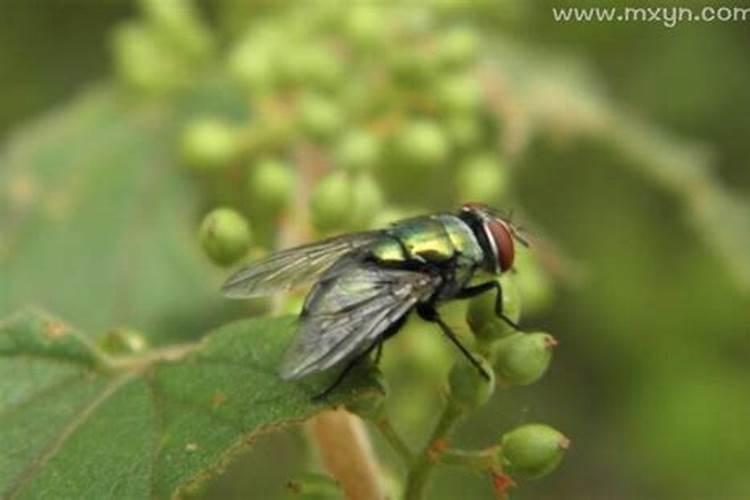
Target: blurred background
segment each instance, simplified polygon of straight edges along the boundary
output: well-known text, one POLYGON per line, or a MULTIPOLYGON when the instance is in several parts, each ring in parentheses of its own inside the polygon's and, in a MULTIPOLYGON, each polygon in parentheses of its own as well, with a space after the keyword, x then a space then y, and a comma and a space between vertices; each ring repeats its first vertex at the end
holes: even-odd
MULTIPOLYGON (((559 470, 540 481, 521 484, 513 499, 750 499, 750 389, 750 171, 747 167, 750 131, 750 21, 677 23, 672 29, 659 22, 555 22, 549 2, 510 0, 378 2, 223 0, 193 2, 9 0, 0 19, 0 310, 3 316, 27 303, 37 304, 97 335, 120 324, 142 330, 154 345, 193 338, 230 319, 264 311, 267 303, 227 304, 216 291, 228 271, 210 261, 231 265, 270 249, 337 232, 375 227, 413 213, 453 209, 463 200, 482 200, 513 213, 543 244, 522 257, 514 280, 521 296, 525 329, 550 331, 560 343, 548 374, 535 385, 502 390, 461 428, 456 443, 480 447, 495 443, 503 430, 524 422, 544 421, 563 431, 574 443, 559 470), (220 204, 238 210, 250 226, 250 250, 217 255, 197 236, 203 215, 220 204)), ((388 407, 410 444, 420 444, 436 413, 454 351, 419 325, 412 325, 385 348, 383 367, 393 392, 388 407)), ((204 498, 286 498, 285 482, 307 468, 312 459, 299 430, 266 436, 198 494, 204 498)), ((440 469, 428 498, 492 498, 490 482, 467 471, 440 469)), ((399 465, 375 436, 386 469, 395 477, 399 465)), ((674 5, 655 1, 627 3, 628 7, 674 5)), ((612 0, 595 6, 626 7, 612 0)))

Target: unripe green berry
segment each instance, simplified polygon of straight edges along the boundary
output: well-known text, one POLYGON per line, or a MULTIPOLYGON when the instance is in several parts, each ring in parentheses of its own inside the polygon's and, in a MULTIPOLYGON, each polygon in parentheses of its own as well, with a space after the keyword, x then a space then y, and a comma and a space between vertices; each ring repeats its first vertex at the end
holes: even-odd
POLYGON ((189 123, 183 133, 181 148, 183 157, 188 164, 200 169, 210 169, 227 165, 239 150, 239 138, 236 130, 230 125, 222 121, 211 118, 202 118, 189 123))
POLYGON ((503 470, 515 478, 524 479, 534 479, 542 477, 550 473, 558 466, 570 444, 570 440, 558 431, 544 424, 526 424, 506 433, 501 440, 501 453, 503 470))
POLYGON ((193 58, 202 58, 209 54, 213 46, 213 42, 210 31, 202 21, 200 14, 192 2, 168 0, 141 0, 140 4, 149 21, 158 28, 160 34, 170 41, 172 45, 182 53, 193 58))
POLYGON ((493 347, 492 353, 494 368, 499 378, 508 383, 518 385, 528 385, 540 379, 548 368, 551 361, 553 348, 557 345, 557 341, 549 334, 540 332, 528 333, 519 332, 497 342, 493 347))
POLYGON ((373 176, 365 173, 355 176, 352 182, 351 192, 352 200, 352 205, 350 209, 349 224, 354 229, 362 229, 368 227, 375 215, 380 211, 384 204, 384 196, 380 187, 373 176))
MULTIPOLYGON (((468 324, 480 343, 486 346, 516 332, 504 319, 498 317, 495 310, 496 293, 491 290, 469 300, 466 317, 468 324)), ((503 292, 502 313, 516 324, 519 320, 521 315, 521 303, 520 296, 512 278, 507 275, 504 275, 498 279, 503 292)))
POLYGON ((325 232, 346 227, 350 221, 352 202, 352 190, 349 178, 344 171, 333 171, 318 182, 311 195, 310 208, 313 225, 319 230, 325 232))
POLYGON ((270 52, 264 47, 257 43, 243 42, 230 53, 228 61, 228 68, 231 75, 253 92, 260 95, 269 93, 275 85, 278 77, 273 58, 270 52))
POLYGON ((242 214, 232 209, 226 208, 218 208, 213 210, 205 216, 199 230, 199 238, 204 251, 216 264, 224 266, 232 264, 242 257, 248 250, 251 238, 249 224, 242 214))
POLYGON ((360 171, 372 169, 377 163, 380 157, 380 142, 376 136, 368 132, 361 130, 357 130, 348 133, 344 136, 337 146, 335 153, 336 165, 342 168, 353 171, 360 171))
POLYGON ((130 328, 116 328, 109 331, 97 341, 97 347, 107 354, 112 355, 124 355, 140 353, 148 348, 148 342, 141 332, 130 328))
POLYGON ((474 111, 480 106, 482 99, 482 92, 477 79, 470 76, 460 76, 442 79, 437 86, 436 93, 437 102, 442 110, 449 114, 465 115, 474 111))
POLYGON ((486 373, 490 375, 489 381, 484 377, 474 365, 467 360, 459 360, 453 366, 449 375, 449 404, 451 404, 461 411, 466 412, 473 410, 486 403, 493 393, 495 385, 494 373, 489 363, 484 359, 475 354, 474 356, 479 360, 486 373))
POLYGON ((449 153, 449 145, 444 133, 436 123, 426 120, 420 120, 412 123, 403 128, 398 134, 396 147, 401 158, 407 165, 419 168, 429 168, 438 166, 446 161, 449 153))
POLYGON ((304 97, 300 103, 299 108, 299 118, 303 131, 308 134, 314 139, 322 141, 329 139, 337 133, 343 125, 343 117, 341 111, 337 105, 328 99, 317 95, 309 94, 304 97))
POLYGON ((294 170, 288 165, 280 161, 266 158, 250 168, 247 185, 249 194, 254 202, 258 202, 262 206, 271 210, 276 211, 288 204, 293 194, 296 182, 296 176, 294 170))
POLYGON ((140 90, 155 93, 172 89, 182 82, 186 73, 181 61, 166 47, 152 29, 137 23, 126 23, 116 28, 112 41, 116 69, 120 77, 128 84, 140 90))
POLYGON ((480 40, 478 33, 474 29, 467 27, 459 27, 449 31, 442 36, 438 48, 438 57, 441 63, 448 67, 463 66, 469 64, 475 60, 479 52, 480 40))
POLYGON ((384 41, 387 33, 387 21, 383 16, 381 10, 374 5, 354 5, 347 14, 345 21, 345 28, 346 34, 352 43, 356 46, 362 48, 370 48, 378 46, 384 41))
POLYGON ((486 154, 470 158, 460 166, 457 181, 458 199, 490 203, 499 199, 505 194, 507 186, 507 169, 493 156, 486 154))

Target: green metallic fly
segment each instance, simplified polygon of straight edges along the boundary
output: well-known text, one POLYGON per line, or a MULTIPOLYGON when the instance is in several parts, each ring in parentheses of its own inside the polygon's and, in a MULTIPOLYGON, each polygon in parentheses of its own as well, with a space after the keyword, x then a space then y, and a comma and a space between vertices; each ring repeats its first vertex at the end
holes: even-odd
POLYGON ((399 221, 384 229, 342 235, 274 253, 234 274, 222 287, 226 297, 248 298, 290 289, 318 278, 306 298, 300 317, 300 327, 296 338, 287 351, 280 370, 282 379, 298 379, 348 361, 336 380, 318 397, 323 397, 341 382, 355 364, 399 331, 413 310, 425 321, 436 323, 444 333, 480 372, 488 380, 489 375, 443 320, 436 308, 440 302, 471 297, 492 290, 496 291, 495 313, 512 326, 518 328, 502 311, 502 289, 496 279, 473 285, 472 280, 483 272, 498 275, 511 269, 514 258, 514 241, 527 245, 510 221, 491 208, 481 204, 467 203, 455 214, 432 214, 399 221))

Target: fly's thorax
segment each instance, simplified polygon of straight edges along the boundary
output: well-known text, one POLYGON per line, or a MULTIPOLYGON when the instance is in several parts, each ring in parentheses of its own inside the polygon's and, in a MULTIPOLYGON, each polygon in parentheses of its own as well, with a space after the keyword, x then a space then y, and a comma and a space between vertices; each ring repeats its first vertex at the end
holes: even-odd
POLYGON ((430 263, 443 263, 453 258, 457 250, 443 223, 439 217, 420 217, 396 224, 387 231, 389 235, 401 248, 406 260, 418 260, 430 263))

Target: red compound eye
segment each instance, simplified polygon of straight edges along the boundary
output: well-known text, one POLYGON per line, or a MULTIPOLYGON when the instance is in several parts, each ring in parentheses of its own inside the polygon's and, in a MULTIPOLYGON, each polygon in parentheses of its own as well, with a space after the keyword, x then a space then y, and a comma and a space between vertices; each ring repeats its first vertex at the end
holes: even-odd
POLYGON ((491 219, 485 222, 485 226, 487 230, 488 235, 494 243, 495 255, 500 272, 504 272, 512 267, 514 259, 514 245, 512 233, 506 222, 498 219, 491 219))

